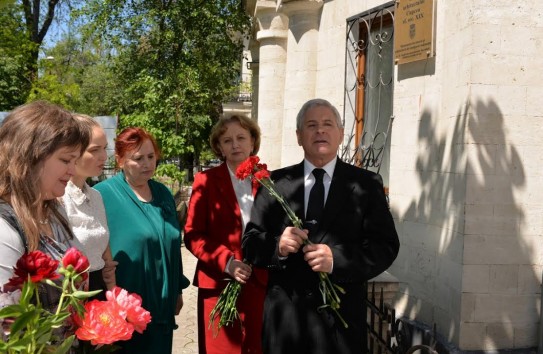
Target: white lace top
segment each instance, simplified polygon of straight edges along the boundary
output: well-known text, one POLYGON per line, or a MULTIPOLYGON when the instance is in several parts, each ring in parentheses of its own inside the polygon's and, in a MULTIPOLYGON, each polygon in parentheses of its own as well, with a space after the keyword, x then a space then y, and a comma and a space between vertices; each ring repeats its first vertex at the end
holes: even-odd
POLYGON ((82 245, 82 252, 88 257, 90 264, 90 271, 94 271, 102 269, 105 263, 102 256, 108 245, 109 241, 109 233, 103 200, 99 192, 85 184, 82 190, 69 181, 62 199, 74 235, 82 245))

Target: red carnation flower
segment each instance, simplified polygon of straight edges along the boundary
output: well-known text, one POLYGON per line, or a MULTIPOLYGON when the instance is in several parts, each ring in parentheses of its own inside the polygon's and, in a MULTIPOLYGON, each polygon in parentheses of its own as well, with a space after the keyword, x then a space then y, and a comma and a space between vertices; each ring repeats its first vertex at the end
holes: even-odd
POLYGON ((239 165, 236 171, 236 177, 243 180, 248 177, 252 178, 252 183, 254 187, 258 187, 260 181, 270 178, 270 173, 267 169, 267 165, 259 163, 259 156, 250 156, 239 165))
POLYGON ((270 172, 269 171, 265 169, 262 169, 254 173, 254 178, 260 180, 271 177, 270 176, 270 172))
POLYGON ((53 259, 49 256, 40 251, 36 250, 22 255, 17 262, 14 268, 15 277, 10 278, 6 286, 10 286, 18 288, 22 288, 23 283, 30 279, 34 283, 38 283, 45 279, 55 280, 61 276, 57 272, 59 262, 53 259))
POLYGON ((237 178, 242 180, 252 175, 259 161, 259 157, 257 156, 251 156, 248 158, 239 165, 236 171, 236 176, 237 178))

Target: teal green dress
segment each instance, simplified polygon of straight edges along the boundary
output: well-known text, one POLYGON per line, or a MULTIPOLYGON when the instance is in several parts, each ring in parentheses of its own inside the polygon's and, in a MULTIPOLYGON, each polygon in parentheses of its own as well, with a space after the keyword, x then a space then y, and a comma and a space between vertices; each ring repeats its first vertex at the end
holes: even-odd
POLYGON ((152 180, 148 181, 152 194, 152 199, 149 203, 140 201, 125 180, 124 172, 94 186, 102 195, 105 207, 110 235, 110 246, 114 260, 118 262, 116 270, 116 284, 132 293, 138 293, 142 298, 143 307, 151 312, 152 320, 142 335, 135 331, 131 340, 115 343, 122 347, 120 352, 134 354, 171 354, 172 350, 173 330, 177 327, 175 323, 175 312, 178 296, 190 283, 182 272, 180 227, 178 222, 174 200, 170 191, 162 184, 152 180))

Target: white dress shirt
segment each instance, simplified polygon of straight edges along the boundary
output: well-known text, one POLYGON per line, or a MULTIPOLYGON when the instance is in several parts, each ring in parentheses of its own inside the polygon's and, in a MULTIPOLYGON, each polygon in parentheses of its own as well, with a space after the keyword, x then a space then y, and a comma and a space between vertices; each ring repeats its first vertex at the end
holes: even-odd
MULTIPOLYGON (((232 171, 228 165, 227 165, 229 173, 232 183, 238 204, 240 209, 242 220, 242 236, 250 217, 251 210, 254 200, 252 192, 252 182, 250 178, 247 178, 243 180, 238 179, 232 171)), ((228 261, 224 270, 224 271, 232 276, 229 271, 229 267, 234 257, 232 256, 228 261)))
MULTIPOLYGON (((304 209, 306 214, 307 209, 310 191, 315 183, 315 177, 312 173, 313 169, 317 168, 307 160, 304 160, 304 209)), ((325 174, 323 176, 323 181, 325 192, 325 206, 331 183, 337 160, 335 157, 334 159, 321 168, 325 170, 325 174)))
POLYGON ((251 210, 254 200, 252 192, 252 182, 250 178, 247 178, 243 180, 239 180, 236 176, 231 170, 227 164, 230 176, 237 200, 240 210, 242 218, 242 235, 248 222, 250 217, 251 210))

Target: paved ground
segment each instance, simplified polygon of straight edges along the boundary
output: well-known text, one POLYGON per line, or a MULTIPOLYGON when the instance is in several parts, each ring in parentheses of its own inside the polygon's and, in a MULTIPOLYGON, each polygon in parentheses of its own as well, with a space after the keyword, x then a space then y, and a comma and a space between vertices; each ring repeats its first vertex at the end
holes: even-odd
MULTIPOLYGON (((197 315, 196 311, 197 303, 197 288, 191 284, 183 293, 184 305, 180 313, 176 318, 176 321, 179 327, 174 333, 173 346, 172 354, 189 354, 198 353, 197 322, 197 315)), ((182 250, 182 258, 185 276, 187 276, 192 283, 196 264, 196 259, 183 245, 182 250)))

